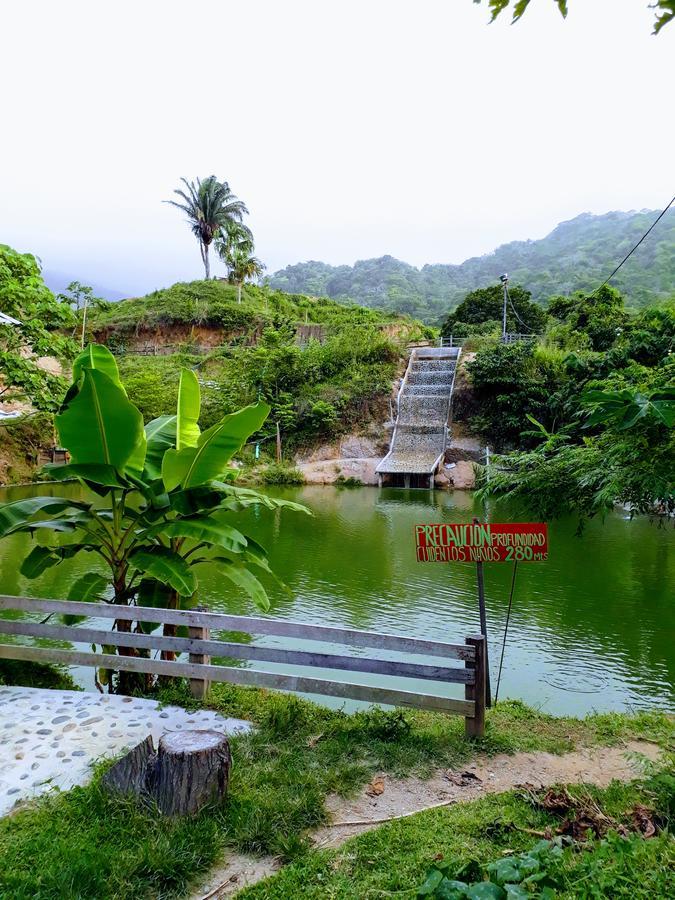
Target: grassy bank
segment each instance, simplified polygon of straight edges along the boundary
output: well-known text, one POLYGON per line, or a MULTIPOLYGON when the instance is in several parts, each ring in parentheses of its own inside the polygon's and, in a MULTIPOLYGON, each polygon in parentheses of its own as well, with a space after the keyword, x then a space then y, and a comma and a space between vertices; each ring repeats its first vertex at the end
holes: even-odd
POLYGON ((541 845, 542 838, 530 832, 553 833, 561 827, 561 817, 536 807, 528 795, 513 791, 422 813, 386 825, 351 840, 337 851, 312 852, 283 869, 278 875, 240 893, 241 900, 276 900, 301 897, 305 900, 347 900, 394 896, 414 899, 421 885, 434 883, 433 869, 447 867, 447 880, 481 885, 474 892, 426 891, 424 896, 450 898, 523 898, 527 897, 572 898, 666 898, 675 892, 675 841, 669 830, 675 810, 675 779, 662 776, 627 785, 615 782, 604 791, 577 785, 568 794, 582 804, 590 804, 628 834, 624 837, 611 828, 607 834, 579 843, 541 845), (505 878, 518 879, 517 867, 504 870, 506 859, 517 865, 525 857, 529 873, 546 877, 508 895, 499 883, 505 878), (639 833, 632 833, 634 810, 642 806, 652 810, 661 830, 648 841, 639 833), (537 848, 535 863, 530 862, 533 848, 537 848), (548 895, 540 892, 548 886, 548 895))
MULTIPOLYGON (((104 796, 96 783, 45 799, 0 821, 0 895, 15 898, 60 898, 65 897, 120 898, 181 896, 189 882, 214 863, 225 847, 298 861, 287 877, 297 879, 308 865, 318 875, 324 862, 308 850, 307 831, 327 820, 324 801, 328 793, 352 794, 378 771, 396 775, 427 774, 438 767, 462 765, 478 750, 487 753, 545 750, 559 754, 580 745, 609 744, 640 736, 665 744, 675 739, 674 723, 660 713, 594 715, 583 720, 548 717, 517 703, 504 703, 489 714, 485 739, 472 746, 463 739, 463 719, 427 713, 374 711, 349 715, 319 707, 294 697, 222 685, 215 688, 206 704, 228 715, 250 718, 259 726, 255 734, 233 740, 233 768, 228 802, 222 810, 205 812, 196 818, 170 823, 132 804, 104 796)), ((178 685, 161 699, 196 706, 178 685)), ((271 896, 299 897, 298 891, 271 896)))

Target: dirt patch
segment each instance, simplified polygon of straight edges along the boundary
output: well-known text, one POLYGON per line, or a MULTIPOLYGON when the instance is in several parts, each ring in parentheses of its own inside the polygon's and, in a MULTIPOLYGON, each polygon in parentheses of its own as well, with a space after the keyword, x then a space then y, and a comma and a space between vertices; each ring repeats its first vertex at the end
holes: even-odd
POLYGON ((190 900, 217 900, 221 898, 233 896, 237 892, 274 874, 282 866, 275 857, 252 857, 241 854, 232 854, 218 866, 210 871, 208 876, 190 896, 190 900))
MULTIPOLYGON (((384 774, 377 774, 357 797, 349 800, 333 795, 326 802, 333 824, 317 830, 313 836, 316 849, 336 848, 354 835, 377 827, 384 822, 403 817, 428 809, 476 799, 486 794, 503 792, 521 786, 531 791, 557 784, 585 783, 605 787, 613 780, 627 781, 639 775, 639 767, 631 755, 639 754, 653 761, 657 760, 661 752, 659 747, 648 742, 631 741, 620 747, 587 748, 559 756, 543 752, 504 754, 489 758, 480 756, 463 770, 440 770, 427 780, 417 778, 393 779, 384 774)), ((273 874, 281 867, 273 857, 256 858, 233 854, 220 866, 210 872, 209 876, 191 896, 190 900, 215 900, 233 895, 239 890, 273 874)))
POLYGON ((603 787, 613 780, 630 780, 638 775, 638 769, 630 754, 638 753, 655 761, 661 752, 654 744, 634 741, 622 747, 604 748, 587 748, 559 756, 543 752, 503 754, 490 758, 479 758, 464 770, 438 772, 428 780, 414 778, 399 780, 383 776, 384 790, 376 796, 363 792, 353 800, 331 796, 326 803, 335 824, 318 830, 314 836, 316 846, 321 848, 338 846, 353 835, 377 826, 384 819, 409 815, 436 806, 475 799, 486 794, 503 792, 524 784, 534 788, 546 787, 558 783, 588 783, 603 787))

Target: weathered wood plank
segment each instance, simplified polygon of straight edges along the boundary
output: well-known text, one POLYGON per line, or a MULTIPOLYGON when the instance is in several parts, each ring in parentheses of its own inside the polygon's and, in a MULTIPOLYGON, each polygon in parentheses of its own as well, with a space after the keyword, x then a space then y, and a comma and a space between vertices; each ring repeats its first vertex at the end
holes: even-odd
POLYGON ((80 626, 53 625, 45 623, 0 619, 0 633, 63 640, 72 643, 94 643, 154 650, 168 650, 173 652, 261 661, 348 671, 362 672, 462 684, 471 683, 474 677, 473 669, 456 668, 349 656, 260 646, 213 640, 168 637, 88 628, 80 626))
POLYGON ((0 644, 0 658, 15 659, 71 665, 96 666, 105 668, 179 677, 194 678, 288 691, 323 695, 387 705, 412 707, 457 714, 471 718, 475 711, 475 703, 467 701, 412 692, 298 676, 208 665, 190 664, 152 659, 33 647, 10 644, 0 644))
POLYGON ((486 639, 484 635, 465 638, 467 643, 475 647, 476 655, 475 660, 466 662, 467 669, 474 671, 475 679, 474 684, 467 684, 465 688, 465 700, 474 702, 474 716, 467 716, 465 720, 465 737, 483 737, 485 732, 486 684, 486 675, 487 659, 485 651, 486 639))
POLYGON ((211 631, 220 630, 238 631, 250 634, 261 634, 300 638, 377 649, 383 649, 463 660, 472 660, 475 654, 473 647, 407 637, 277 620, 235 616, 219 613, 117 606, 103 603, 89 603, 28 598, 0 595, 0 609, 10 609, 46 613, 68 613, 97 618, 136 620, 183 625, 208 627, 211 631))

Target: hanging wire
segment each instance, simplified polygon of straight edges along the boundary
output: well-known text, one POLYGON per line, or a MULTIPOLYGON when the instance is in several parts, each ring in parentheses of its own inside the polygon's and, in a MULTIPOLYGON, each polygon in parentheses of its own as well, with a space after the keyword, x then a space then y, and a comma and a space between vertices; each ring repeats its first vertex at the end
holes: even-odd
POLYGON ((497 682, 494 701, 494 705, 497 705, 500 684, 504 657, 505 647, 509 625, 515 586, 517 570, 517 559, 514 564, 511 586, 505 626, 497 682))
POLYGON ((592 293, 595 293, 603 287, 609 282, 646 238, 661 219, 675 202, 675 197, 674 195, 668 204, 662 211, 636 244, 632 248, 601 285, 592 293))
POLYGON ((532 333, 532 331, 521 318, 517 312, 511 298, 510 293, 508 289, 508 285, 506 285, 506 293, 509 303, 514 314, 522 326, 526 329, 528 333, 532 333))

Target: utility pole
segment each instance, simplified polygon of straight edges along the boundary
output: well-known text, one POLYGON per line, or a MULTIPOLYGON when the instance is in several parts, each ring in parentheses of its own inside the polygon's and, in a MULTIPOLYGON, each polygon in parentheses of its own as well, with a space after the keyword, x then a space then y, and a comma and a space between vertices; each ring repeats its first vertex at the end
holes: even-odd
POLYGON ((81 344, 81 349, 84 350, 85 342, 86 325, 87 315, 88 299, 89 299, 86 293, 84 298, 83 317, 82 323, 81 344))
POLYGON ((503 306, 502 329, 502 342, 506 343, 507 323, 507 319, 508 283, 508 274, 505 273, 500 276, 500 280, 503 286, 503 306))

